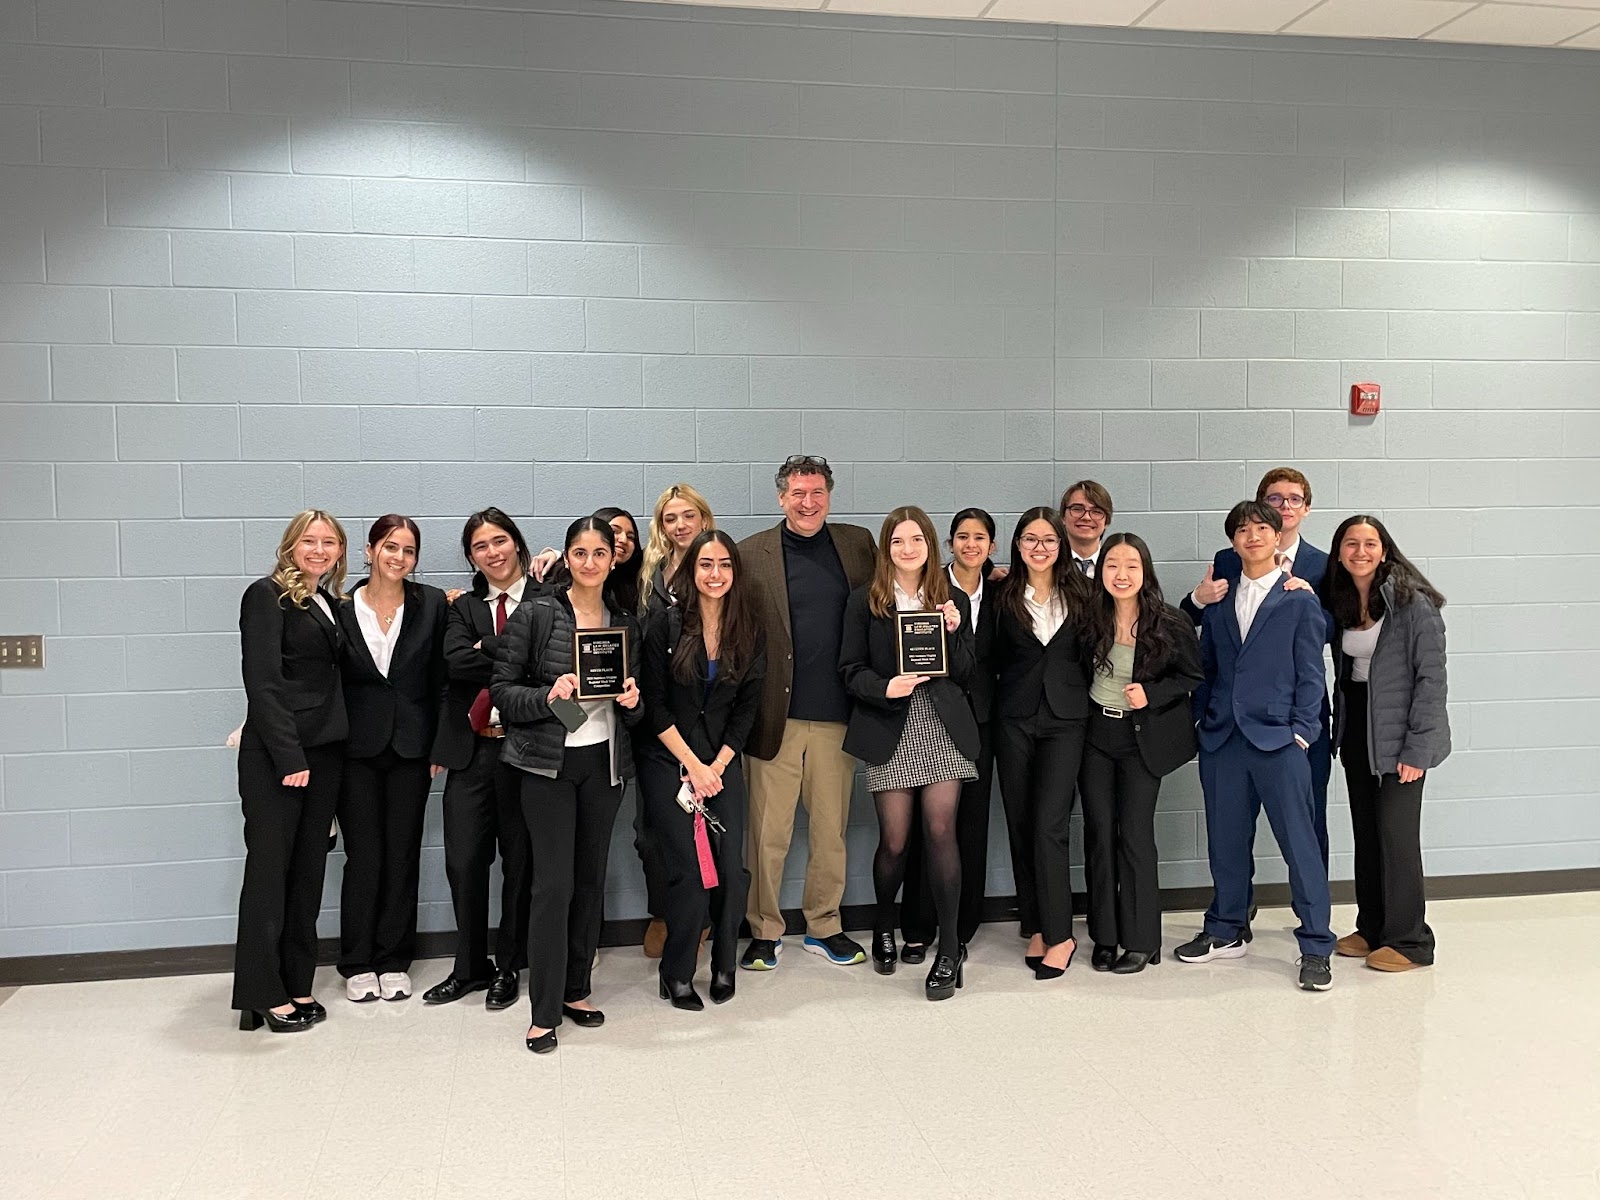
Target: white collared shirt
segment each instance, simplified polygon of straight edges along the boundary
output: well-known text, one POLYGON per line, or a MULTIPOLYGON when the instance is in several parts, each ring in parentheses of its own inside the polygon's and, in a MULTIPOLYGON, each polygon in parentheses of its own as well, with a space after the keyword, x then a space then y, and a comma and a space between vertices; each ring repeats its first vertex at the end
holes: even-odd
POLYGON ((1282 581, 1283 571, 1276 568, 1259 578, 1253 580, 1242 574, 1235 595, 1235 613, 1238 621, 1241 641, 1247 638, 1257 612, 1271 588, 1282 581))
MULTIPOLYGON (((974 628, 978 628, 981 609, 984 601, 985 581, 980 568, 978 587, 976 591, 968 594, 972 621, 974 628)), ((949 566, 947 571, 953 587, 964 591, 954 572, 953 566, 949 566)))
POLYGON ((1288 547, 1277 552, 1276 561, 1281 568, 1285 563, 1292 565, 1303 541, 1297 536, 1294 542, 1288 547))
POLYGON ((366 599, 366 590, 363 586, 354 592, 354 603, 358 622, 371 657, 380 674, 387 678, 394 648, 402 627, 405 606, 403 602, 396 608, 393 621, 385 631, 382 621, 366 599))
POLYGON ((893 589, 897 611, 909 611, 916 612, 923 611, 922 592, 920 587, 915 594, 907 593, 901 586, 898 581, 894 582, 893 589))
POLYGON ((1090 568, 1085 576, 1089 578, 1096 578, 1098 571, 1098 564, 1103 548, 1103 542, 1091 556, 1081 556, 1075 550, 1071 551, 1074 569, 1083 573, 1083 563, 1088 563, 1090 568))
POLYGON ((1066 605, 1058 592, 1053 592, 1043 604, 1038 601, 1032 585, 1024 585, 1024 600, 1032 621, 1033 633, 1042 644, 1048 644, 1065 622, 1067 615, 1066 605))

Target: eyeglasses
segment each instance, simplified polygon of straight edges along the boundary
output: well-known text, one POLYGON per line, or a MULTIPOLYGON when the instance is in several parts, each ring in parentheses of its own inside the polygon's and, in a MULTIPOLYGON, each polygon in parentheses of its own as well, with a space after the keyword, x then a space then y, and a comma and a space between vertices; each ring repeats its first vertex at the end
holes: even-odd
POLYGON ((1087 515, 1101 521, 1107 520, 1109 515, 1105 510, 1097 506, 1086 505, 1081 503, 1076 503, 1068 506, 1066 512, 1076 519, 1087 515))
POLYGON ((1296 510, 1304 508, 1307 502, 1304 497, 1296 495, 1285 496, 1274 493, 1265 496, 1265 503, 1276 509, 1285 509, 1296 510))
POLYGON ((1025 534, 1019 540, 1019 545, 1025 550, 1030 550, 1042 548, 1048 550, 1059 549, 1060 539, 1054 536, 1039 537, 1029 534, 1025 534))

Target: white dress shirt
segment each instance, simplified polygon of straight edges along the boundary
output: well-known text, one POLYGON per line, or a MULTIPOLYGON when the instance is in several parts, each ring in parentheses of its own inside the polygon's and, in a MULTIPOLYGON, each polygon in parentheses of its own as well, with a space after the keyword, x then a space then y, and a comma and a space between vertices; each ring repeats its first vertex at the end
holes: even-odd
POLYGON ((385 629, 379 616, 366 600, 366 587, 356 589, 354 596, 354 603, 359 625, 371 657, 380 674, 387 678, 394 647, 398 639, 404 618, 404 601, 396 609, 392 623, 385 629))
MULTIPOLYGON (((974 629, 978 628, 981 609, 984 601, 985 582, 980 568, 978 588, 975 592, 968 594, 970 604, 971 616, 974 629)), ((953 587, 965 591, 956 576, 953 566, 946 568, 953 587)))
POLYGON ((907 611, 916 612, 923 611, 922 592, 920 588, 914 594, 906 592, 896 580, 893 586, 896 610, 903 612, 907 611))
POLYGON ((1097 577, 1099 560, 1103 550, 1103 542, 1091 556, 1081 556, 1075 550, 1071 551, 1074 569, 1092 579, 1097 577), (1083 563, 1089 564, 1089 570, 1084 572, 1083 563))
POLYGON ((1269 590, 1281 582, 1283 575, 1282 569, 1275 569, 1255 580, 1241 574, 1239 585, 1235 595, 1235 610, 1239 625, 1241 642, 1247 638, 1254 619, 1269 590))
POLYGON ((313 600, 328 619, 332 622, 336 621, 328 600, 326 596, 320 590, 312 594, 313 600))
POLYGON ((1066 607, 1058 592, 1052 592, 1045 603, 1038 602, 1032 585, 1025 585, 1024 600, 1031 619, 1034 634, 1042 644, 1048 644, 1065 622, 1067 615, 1066 607))
MULTIPOLYGON (((1297 536, 1294 542, 1288 548, 1276 551, 1276 562, 1281 567, 1287 564, 1292 567, 1299 549, 1303 541, 1297 536)), ((1201 603, 1192 590, 1190 598, 1197 608, 1203 608, 1207 606, 1201 603)))

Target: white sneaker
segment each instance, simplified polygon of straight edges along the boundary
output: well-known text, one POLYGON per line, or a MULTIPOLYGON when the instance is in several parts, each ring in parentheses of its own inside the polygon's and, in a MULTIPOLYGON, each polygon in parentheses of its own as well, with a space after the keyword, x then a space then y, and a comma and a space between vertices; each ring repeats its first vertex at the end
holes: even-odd
POLYGON ((378 976, 377 980, 382 998, 387 1001, 401 1001, 409 998, 412 992, 412 983, 408 974, 404 972, 388 972, 378 976))
POLYGON ((348 1000, 359 1003, 377 1000, 380 995, 380 983, 377 975, 372 972, 365 972, 346 979, 346 994, 348 1000))

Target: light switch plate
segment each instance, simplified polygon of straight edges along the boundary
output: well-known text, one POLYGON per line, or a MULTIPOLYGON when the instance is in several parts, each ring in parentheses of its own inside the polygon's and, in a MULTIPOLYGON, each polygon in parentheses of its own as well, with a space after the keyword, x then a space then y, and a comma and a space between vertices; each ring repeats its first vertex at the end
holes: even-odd
POLYGON ((0 635, 0 669, 38 669, 44 667, 44 635, 0 635))

